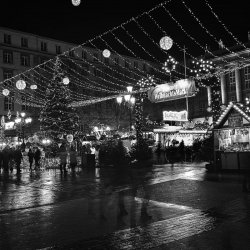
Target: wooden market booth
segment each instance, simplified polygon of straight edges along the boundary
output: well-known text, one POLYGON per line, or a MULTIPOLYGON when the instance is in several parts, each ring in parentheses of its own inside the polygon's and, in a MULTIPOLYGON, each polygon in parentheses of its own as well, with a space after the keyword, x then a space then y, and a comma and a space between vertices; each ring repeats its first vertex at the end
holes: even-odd
POLYGON ((241 170, 250 169, 250 118, 246 112, 244 112, 242 104, 235 104, 231 102, 226 108, 217 121, 214 127, 214 162, 216 170, 241 170))

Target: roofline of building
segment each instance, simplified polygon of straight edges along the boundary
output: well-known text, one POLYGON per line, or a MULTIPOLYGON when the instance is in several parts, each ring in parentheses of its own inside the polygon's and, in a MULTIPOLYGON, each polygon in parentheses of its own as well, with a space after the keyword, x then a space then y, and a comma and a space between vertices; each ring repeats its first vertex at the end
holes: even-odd
MULTIPOLYGON (((37 37, 38 38, 45 39, 53 41, 60 43, 65 43, 66 45, 70 45, 74 47, 78 47, 82 45, 80 44, 75 44, 52 38, 51 38, 44 36, 39 35, 27 32, 25 32, 17 30, 10 28, 0 26, 0 30, 6 30, 14 32, 28 35, 37 37)), ((151 65, 157 65, 159 64, 146 60, 144 60, 136 58, 130 56, 118 55, 115 53, 113 53, 117 56, 122 56, 123 58, 127 58, 133 60, 135 60, 141 62, 146 62, 150 64, 151 65)), ((83 46, 86 48, 94 51, 98 51, 101 52, 101 50, 99 49, 92 48, 87 46, 83 46)))

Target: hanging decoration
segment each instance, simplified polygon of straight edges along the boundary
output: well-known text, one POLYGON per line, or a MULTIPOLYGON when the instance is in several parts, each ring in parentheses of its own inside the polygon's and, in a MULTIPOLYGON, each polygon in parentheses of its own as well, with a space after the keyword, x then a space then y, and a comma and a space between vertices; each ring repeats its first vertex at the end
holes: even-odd
POLYGON ((10 120, 12 115, 10 109, 7 114, 8 120, 9 118, 10 120))
POLYGON ((81 0, 71 0, 71 1, 74 6, 79 6, 81 2, 81 0))
POLYGON ((37 85, 36 84, 32 84, 30 87, 30 89, 35 90, 37 89, 37 85))
POLYGON ((68 85, 70 81, 68 77, 64 77, 63 79, 63 83, 64 85, 68 85))
POLYGON ((22 90, 24 90, 26 87, 26 82, 23 80, 21 79, 17 81, 16 84, 17 89, 22 90))
POLYGON ((102 53, 105 58, 109 58, 111 54, 111 52, 107 49, 103 50, 103 53, 102 53))
POLYGON ((171 56, 169 56, 169 57, 164 64, 162 68, 164 70, 168 73, 172 73, 170 72, 176 69, 176 65, 179 63, 171 56))
POLYGON ((73 136, 74 135, 70 134, 68 135, 67 136, 67 140, 69 143, 73 142, 73 136))
POLYGON ((160 40, 160 47, 164 50, 168 50, 172 47, 173 43, 173 41, 170 37, 166 36, 164 38, 163 36, 160 40))
POLYGON ((10 93, 11 92, 7 89, 3 89, 2 93, 4 96, 8 96, 10 93))

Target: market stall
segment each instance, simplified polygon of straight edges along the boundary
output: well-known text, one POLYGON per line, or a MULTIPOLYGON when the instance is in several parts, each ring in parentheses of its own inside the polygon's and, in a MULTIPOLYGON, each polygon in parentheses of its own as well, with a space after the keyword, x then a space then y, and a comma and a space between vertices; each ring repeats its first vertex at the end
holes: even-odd
POLYGON ((214 161, 216 169, 227 170, 239 170, 250 169, 250 118, 244 111, 242 105, 230 103, 223 113, 219 118, 214 128, 214 161))

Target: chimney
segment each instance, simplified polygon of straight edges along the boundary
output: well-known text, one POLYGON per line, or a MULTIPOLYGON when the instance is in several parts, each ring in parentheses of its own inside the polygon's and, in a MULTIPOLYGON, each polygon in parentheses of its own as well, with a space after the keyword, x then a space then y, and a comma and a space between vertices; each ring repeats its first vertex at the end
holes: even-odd
POLYGON ((222 40, 220 39, 218 43, 219 45, 219 49, 224 49, 225 47, 222 40))

